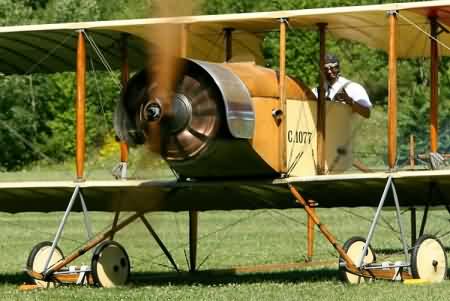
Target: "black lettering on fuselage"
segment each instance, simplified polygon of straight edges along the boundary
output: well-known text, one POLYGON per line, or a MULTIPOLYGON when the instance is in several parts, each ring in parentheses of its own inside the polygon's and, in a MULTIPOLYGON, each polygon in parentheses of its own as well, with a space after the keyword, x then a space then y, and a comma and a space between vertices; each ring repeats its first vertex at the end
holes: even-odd
POLYGON ((312 132, 306 131, 297 131, 289 130, 288 133, 288 142, 290 143, 307 144, 311 144, 312 136, 312 132))

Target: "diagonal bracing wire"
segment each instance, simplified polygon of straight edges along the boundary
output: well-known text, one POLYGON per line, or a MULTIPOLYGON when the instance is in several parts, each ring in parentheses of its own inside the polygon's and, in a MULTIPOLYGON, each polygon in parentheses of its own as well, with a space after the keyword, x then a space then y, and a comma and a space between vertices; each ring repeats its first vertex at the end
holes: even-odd
POLYGON ((43 158, 50 162, 56 163, 56 161, 44 154, 40 149, 36 147, 32 144, 18 132, 5 121, 0 119, 0 123, 15 136, 23 143, 27 146, 34 152, 39 155, 43 158))
POLYGON ((62 47, 65 43, 71 36, 69 35, 67 35, 64 40, 53 48, 44 56, 36 63, 31 66, 25 73, 25 74, 29 74, 33 72, 40 64, 46 60, 58 49, 62 47))
POLYGON ((81 30, 86 38, 90 44, 92 48, 106 69, 110 74, 112 79, 117 86, 120 87, 122 86, 120 82, 115 76, 114 72, 108 61, 104 55, 101 50, 97 45, 92 37, 85 30, 81 30))

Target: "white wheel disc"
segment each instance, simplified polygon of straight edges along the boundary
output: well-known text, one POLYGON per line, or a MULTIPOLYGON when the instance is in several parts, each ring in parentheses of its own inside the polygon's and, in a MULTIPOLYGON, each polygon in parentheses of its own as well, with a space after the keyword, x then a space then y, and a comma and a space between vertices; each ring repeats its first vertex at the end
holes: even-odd
POLYGON ((447 260, 445 251, 439 240, 429 235, 425 235, 420 237, 413 249, 412 262, 412 267, 413 277, 432 282, 440 282, 446 278, 447 268, 447 260))
POLYGON ((112 241, 105 241, 96 248, 92 262, 92 269, 95 282, 100 286, 109 288, 123 285, 127 282, 130 271, 130 265, 128 256, 123 247, 117 243, 112 241))
MULTIPOLYGON (((359 262, 364 248, 365 242, 364 238, 356 237, 351 237, 344 245, 344 250, 346 250, 347 255, 351 258, 354 264, 359 268, 359 262)), ((357 284, 365 282, 371 280, 371 278, 367 278, 356 275, 345 271, 345 268, 340 266, 341 274, 344 281, 351 284, 357 284)), ((371 263, 375 261, 375 256, 370 246, 369 247, 366 256, 364 256, 363 263, 368 264, 366 263, 371 263)), ((340 262, 344 261, 341 257, 340 262)))
MULTIPOLYGON (((44 272, 45 265, 49 257, 50 252, 52 243, 50 242, 42 242, 35 246, 32 250, 27 261, 27 268, 35 272, 41 273, 44 272)), ((55 248, 52 255, 47 268, 49 268, 64 258, 63 254, 59 248, 55 248)), ((34 279, 35 283, 40 286, 48 288, 54 286, 54 282, 48 282, 34 279)))

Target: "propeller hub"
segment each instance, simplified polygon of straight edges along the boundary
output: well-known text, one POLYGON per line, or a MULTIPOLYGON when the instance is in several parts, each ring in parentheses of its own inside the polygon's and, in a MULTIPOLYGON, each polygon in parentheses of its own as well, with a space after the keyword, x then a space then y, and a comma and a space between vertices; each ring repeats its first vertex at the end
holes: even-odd
POLYGON ((146 104, 143 110, 145 120, 150 122, 159 121, 162 115, 162 108, 159 101, 151 101, 146 104))
POLYGON ((176 93, 172 99, 172 111, 170 115, 170 119, 167 125, 168 129, 170 133, 178 133, 182 131, 188 127, 191 122, 192 116, 192 107, 191 103, 188 98, 184 94, 176 93))

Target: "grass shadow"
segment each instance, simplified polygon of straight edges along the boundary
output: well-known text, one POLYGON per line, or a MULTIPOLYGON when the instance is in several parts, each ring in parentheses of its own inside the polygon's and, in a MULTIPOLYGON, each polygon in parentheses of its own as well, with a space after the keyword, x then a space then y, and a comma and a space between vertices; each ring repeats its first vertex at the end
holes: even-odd
POLYGON ((230 271, 215 270, 207 271, 199 271, 194 273, 184 272, 179 273, 175 272, 154 273, 148 272, 132 273, 130 279, 131 285, 139 286, 152 285, 161 286, 169 284, 172 285, 221 285, 233 283, 262 283, 266 282, 287 283, 312 282, 329 281, 338 280, 338 274, 336 269, 322 268, 323 269, 307 270, 279 271, 275 272, 241 273, 237 274, 230 271))
MULTIPOLYGON (((403 249, 399 247, 397 248, 374 248, 374 252, 377 254, 383 254, 387 255, 398 254, 403 254, 403 249)), ((444 250, 446 253, 450 253, 450 247, 448 247, 444 246, 444 250)))
MULTIPOLYGON (((214 285, 234 283, 262 283, 266 282, 287 283, 309 282, 330 281, 337 280, 337 271, 334 269, 325 268, 313 270, 298 270, 273 272, 243 273, 237 274, 231 271, 219 270, 198 271, 194 273, 184 272, 132 272, 129 281, 129 285, 134 286, 144 286, 153 285, 157 286, 174 285, 214 285)), ((32 279, 25 273, 0 273, 0 284, 20 285, 24 283, 31 283, 32 279)))
POLYGON ((30 282, 30 278, 26 273, 22 272, 23 273, 1 273, 0 276, 0 283, 3 284, 14 284, 19 285, 24 283, 28 283, 30 282))
MULTIPOLYGON (((303 269, 301 270, 279 271, 267 272, 239 273, 229 270, 215 270, 199 271, 194 273, 184 272, 133 272, 131 273, 128 285, 132 287, 177 285, 181 286, 190 285, 224 285, 237 283, 242 284, 265 283, 290 283, 292 284, 304 282, 310 282, 339 281, 339 275, 337 269, 333 268, 316 268, 318 269, 307 270, 303 269)), ((0 273, 0 284, 18 285, 32 282, 31 278, 25 273, 0 273)), ((450 267, 447 273, 450 276, 450 267)))

